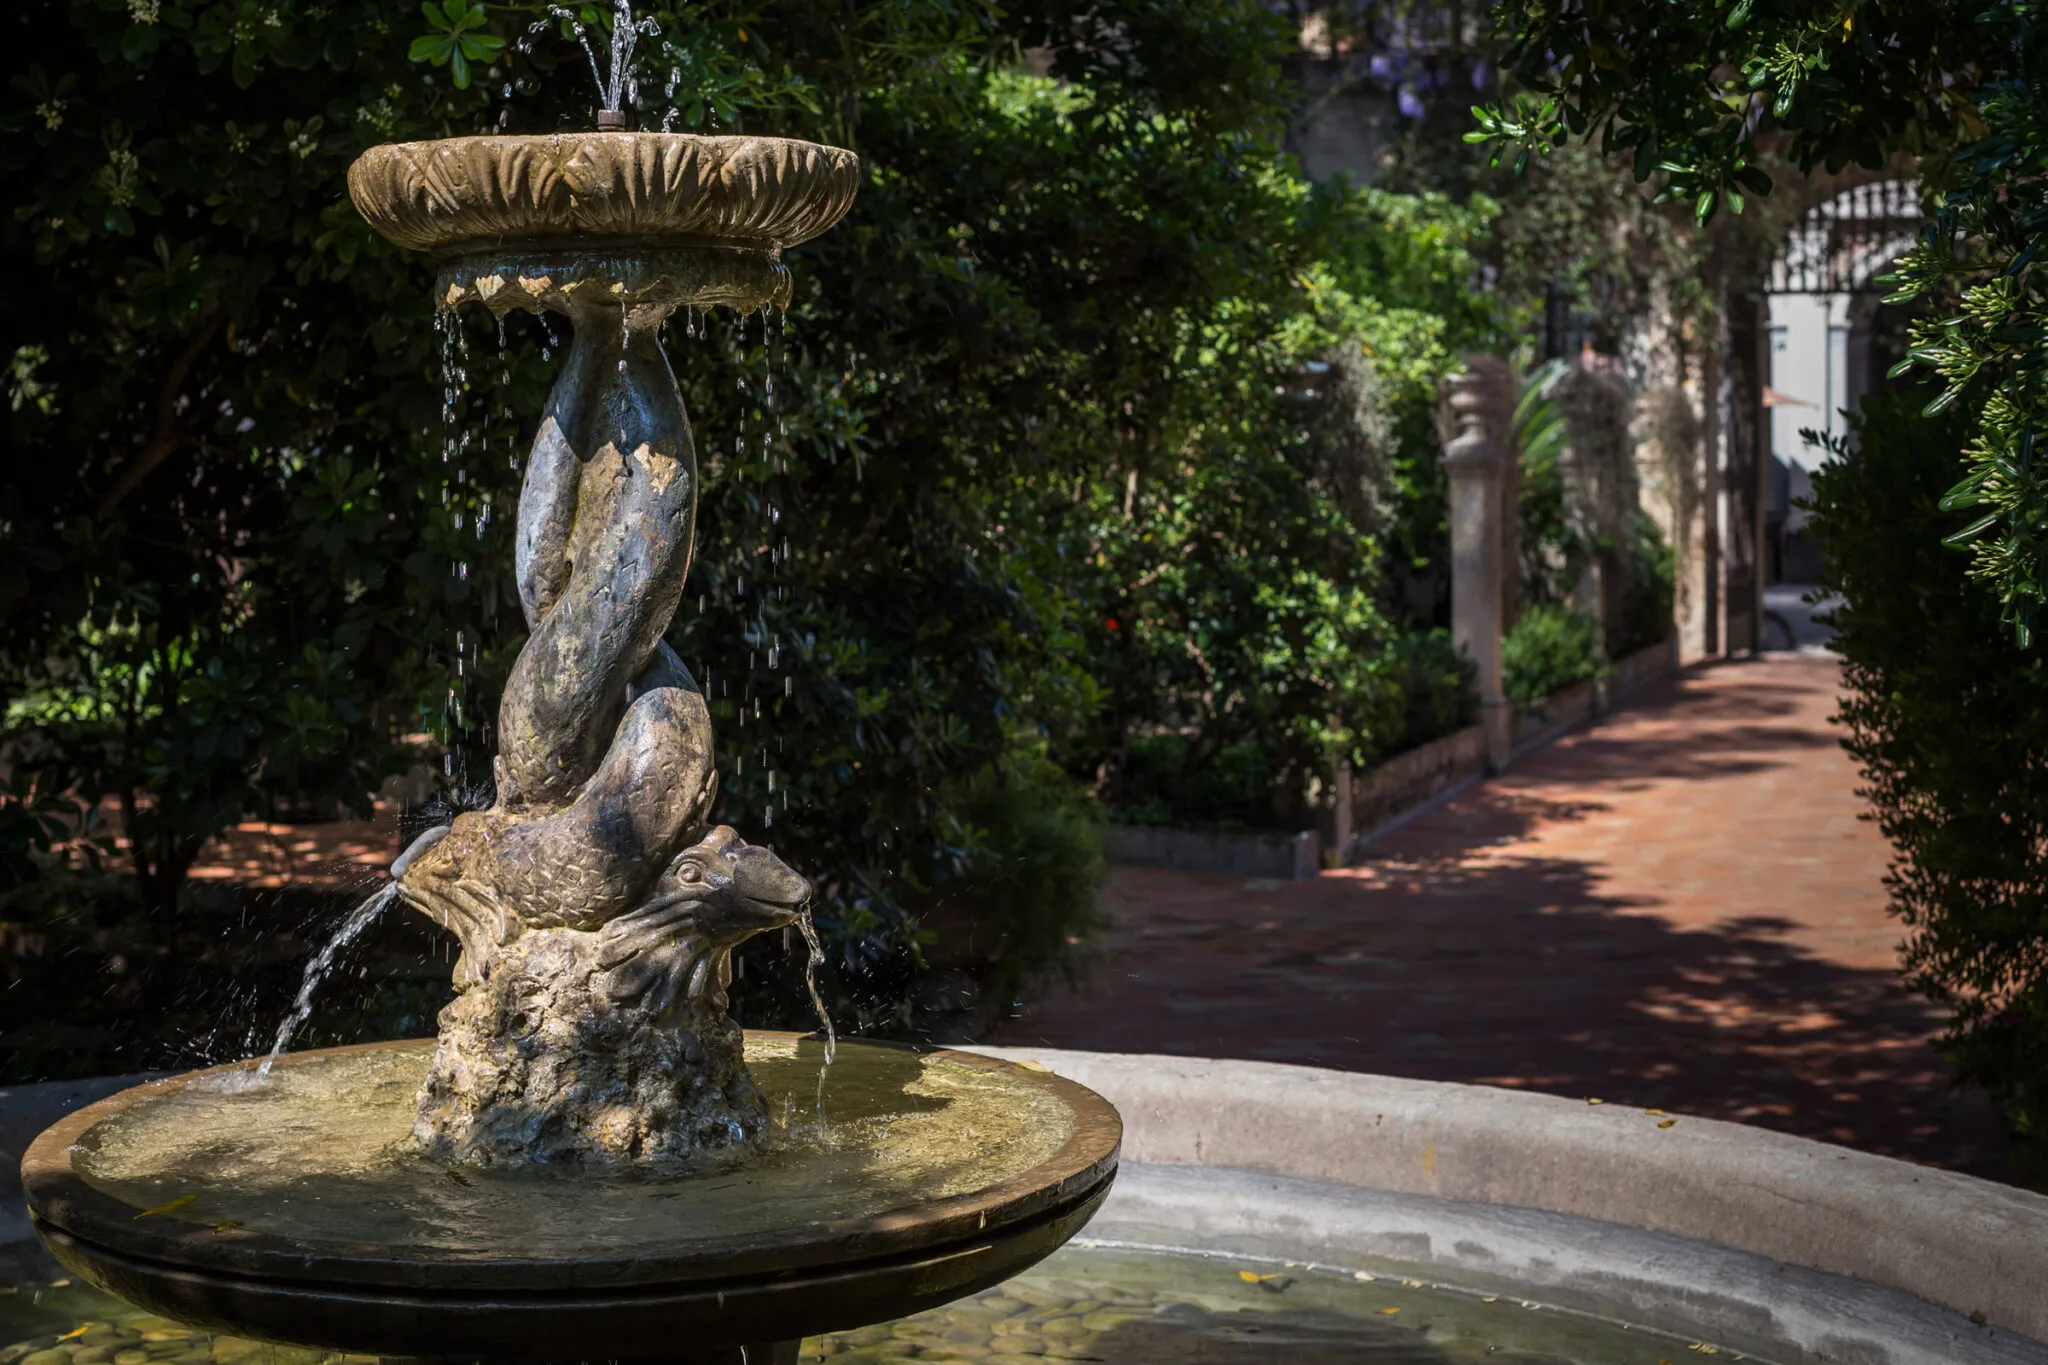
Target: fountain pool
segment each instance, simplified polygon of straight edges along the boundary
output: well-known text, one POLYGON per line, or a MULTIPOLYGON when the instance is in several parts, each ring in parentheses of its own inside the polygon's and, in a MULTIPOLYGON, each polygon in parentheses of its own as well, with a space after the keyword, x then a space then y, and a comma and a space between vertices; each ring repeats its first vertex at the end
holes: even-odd
POLYGON ((782 1358, 795 1338, 913 1312, 995 1284, 1055 1249, 1090 1218, 1111 1187, 1121 1127, 1114 1109, 1081 1087, 1040 1070, 972 1055, 846 1043, 828 1067, 823 1043, 794 1035, 751 1034, 745 1059, 771 1117, 756 1136, 678 1161, 611 1169, 463 1169, 414 1141, 415 1104, 436 1057, 434 1040, 289 1054, 258 1084, 253 1061, 183 1075, 122 1092, 76 1113, 38 1138, 23 1160, 23 1189, 45 1244, 77 1276, 155 1313, 208 1330, 339 1351, 492 1360, 782 1358), (685 1332, 699 1353, 676 1352, 676 1333, 685 1332))
MULTIPOLYGON (((798 1350, 803 1364, 868 1365, 914 1360, 961 1365, 1017 1365, 1058 1360, 1103 1361, 1126 1365, 1474 1365, 1645 1365, 1696 1358, 1712 1346, 1712 1358, 1731 1362, 1757 1359, 1698 1339, 1649 1331, 1511 1296, 1470 1292, 1398 1277, 1356 1278, 1356 1272, 1235 1257, 1096 1245, 1083 1239, 998 1287, 904 1319, 807 1338, 798 1350)), ((59 1288, 37 1287, 0 1301, 0 1365, 111 1365, 121 1355, 134 1365, 333 1365, 350 1358, 205 1333, 156 1316, 75 1283, 59 1288)))

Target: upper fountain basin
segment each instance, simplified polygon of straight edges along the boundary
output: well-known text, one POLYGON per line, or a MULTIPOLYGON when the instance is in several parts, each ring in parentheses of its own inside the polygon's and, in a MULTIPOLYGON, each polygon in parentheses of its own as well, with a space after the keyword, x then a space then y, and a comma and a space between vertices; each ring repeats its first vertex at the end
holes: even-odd
POLYGON ((704 246, 775 252, 828 230, 851 206, 859 185, 859 158, 850 151, 792 139, 639 132, 591 132, 541 135, 466 137, 372 147, 349 168, 349 187, 354 204, 377 232, 398 244, 448 258, 483 252, 590 244, 630 249, 704 246))

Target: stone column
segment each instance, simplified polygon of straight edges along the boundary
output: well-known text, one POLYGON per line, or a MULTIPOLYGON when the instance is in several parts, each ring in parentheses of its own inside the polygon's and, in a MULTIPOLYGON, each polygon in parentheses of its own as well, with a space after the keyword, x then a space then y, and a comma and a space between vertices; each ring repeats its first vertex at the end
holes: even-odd
POLYGON ((1497 773, 1506 767, 1510 754, 1510 716, 1503 690, 1502 653, 1502 564, 1501 490, 1505 454, 1487 432, 1487 419, 1500 379, 1500 363, 1493 357, 1473 357, 1466 372, 1451 379, 1450 404, 1457 432, 1444 446, 1443 459, 1449 478, 1449 517, 1452 553, 1452 631, 1454 644, 1473 661, 1488 767, 1497 773))

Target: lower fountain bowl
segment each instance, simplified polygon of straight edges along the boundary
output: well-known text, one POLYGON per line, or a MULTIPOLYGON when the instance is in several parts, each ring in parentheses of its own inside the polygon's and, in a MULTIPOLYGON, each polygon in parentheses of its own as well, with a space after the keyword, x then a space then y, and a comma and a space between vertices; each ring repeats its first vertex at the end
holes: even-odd
POLYGON ((741 1359, 787 1356, 796 1338, 894 1318, 973 1293, 1025 1269, 1079 1232, 1109 1193, 1123 1131, 1115 1109, 1088 1089, 1042 1071, 970 1054, 844 1043, 828 1068, 820 1044, 794 1035, 749 1033, 748 1060, 776 1118, 758 1142, 711 1155, 690 1171, 620 1173, 463 1171, 425 1161, 408 1142, 412 1097, 431 1057, 431 1041, 292 1054, 259 1086, 249 1062, 178 1076, 122 1092, 71 1116, 39 1137, 23 1159, 23 1187, 36 1228, 55 1256, 80 1278, 161 1315, 214 1331, 353 1353, 498 1361, 741 1359))

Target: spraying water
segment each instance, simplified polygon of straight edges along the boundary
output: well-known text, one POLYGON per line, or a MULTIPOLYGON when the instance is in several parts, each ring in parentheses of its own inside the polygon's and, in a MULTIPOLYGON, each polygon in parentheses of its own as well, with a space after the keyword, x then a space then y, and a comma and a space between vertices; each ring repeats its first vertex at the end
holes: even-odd
MULTIPOLYGON (((613 26, 608 40, 601 26, 597 28, 598 41, 606 43, 608 61, 601 65, 589 28, 571 11, 559 5, 550 5, 547 10, 552 19, 561 21, 571 29, 586 54, 599 99, 600 127, 615 126, 604 115, 622 115, 633 101, 637 88, 631 69, 633 51, 641 37, 659 36, 659 24, 652 18, 634 20, 628 0, 613 0, 613 26), (609 65, 609 76, 603 69, 609 65)), ((536 33, 548 26, 548 20, 542 20, 529 31, 536 33)))
POLYGON ((272 1049, 256 1071, 257 1083, 266 1080, 276 1060, 311 1014, 313 997, 330 970, 337 955, 364 932, 399 896, 398 884, 392 880, 367 898, 352 911, 335 933, 307 965, 291 1012, 279 1027, 272 1049))

